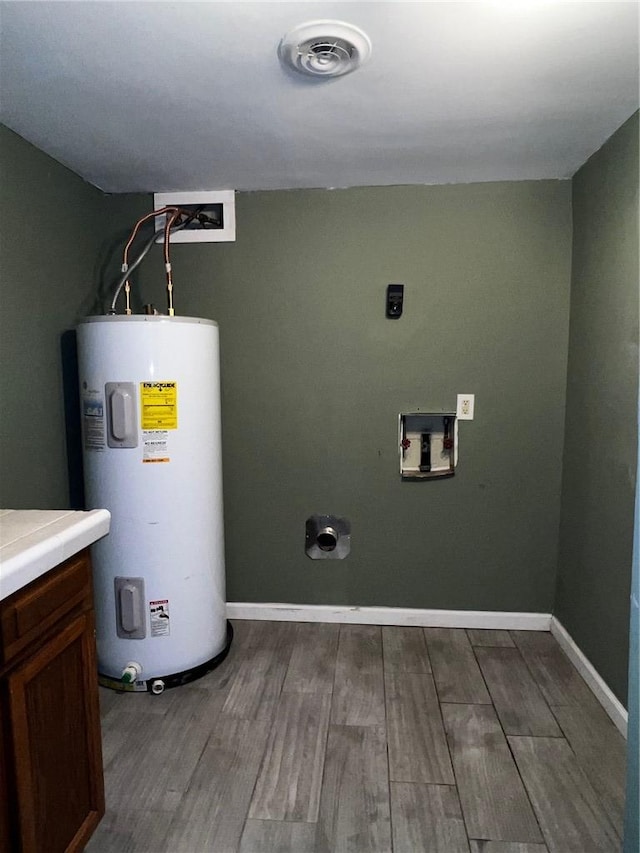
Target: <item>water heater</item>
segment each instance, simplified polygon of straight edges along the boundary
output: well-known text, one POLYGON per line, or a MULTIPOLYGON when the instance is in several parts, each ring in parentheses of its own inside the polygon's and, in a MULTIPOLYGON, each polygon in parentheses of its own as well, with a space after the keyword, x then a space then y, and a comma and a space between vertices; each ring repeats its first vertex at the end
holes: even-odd
POLYGON ((111 534, 94 546, 93 555, 98 660, 101 684, 120 689, 158 691, 193 680, 216 665, 226 654, 230 641, 225 610, 218 324, 206 319, 158 315, 110 315, 85 318, 77 328, 86 501, 88 508, 107 508, 112 514, 111 534))

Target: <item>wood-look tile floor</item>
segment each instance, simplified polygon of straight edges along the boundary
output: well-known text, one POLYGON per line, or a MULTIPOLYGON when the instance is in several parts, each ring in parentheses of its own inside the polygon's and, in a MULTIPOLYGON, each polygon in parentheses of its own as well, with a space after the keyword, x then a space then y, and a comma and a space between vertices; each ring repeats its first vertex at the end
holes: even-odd
POLYGON ((107 813, 87 848, 87 853, 394 853, 608 853, 621 850, 624 785, 625 743, 550 633, 259 622, 235 622, 235 638, 229 657, 217 670, 189 685, 154 696, 101 692, 107 813))

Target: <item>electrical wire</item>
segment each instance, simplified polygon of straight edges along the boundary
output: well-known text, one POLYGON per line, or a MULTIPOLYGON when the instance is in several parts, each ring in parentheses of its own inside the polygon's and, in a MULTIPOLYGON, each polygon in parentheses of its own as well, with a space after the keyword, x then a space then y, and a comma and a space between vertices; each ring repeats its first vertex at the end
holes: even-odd
POLYGON ((174 316, 173 297, 173 288, 172 271, 170 259, 170 234, 175 222, 179 218, 181 211, 179 210, 172 214, 170 219, 169 213, 166 213, 164 233, 164 257, 167 283, 168 316, 174 316))

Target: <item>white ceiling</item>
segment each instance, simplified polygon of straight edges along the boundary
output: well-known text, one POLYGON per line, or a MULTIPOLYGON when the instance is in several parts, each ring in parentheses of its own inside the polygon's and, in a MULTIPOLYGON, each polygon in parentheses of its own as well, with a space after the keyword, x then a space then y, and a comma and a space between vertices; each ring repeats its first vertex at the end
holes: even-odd
POLYGON ((569 177, 638 107, 638 2, 306 2, 100 2, 1 2, 1 121, 98 187, 110 192, 209 189, 257 189, 464 182, 569 177), (278 41, 293 26, 316 18, 341 19, 365 29, 373 44, 372 59, 352 75, 318 82, 284 71, 277 58, 278 41))

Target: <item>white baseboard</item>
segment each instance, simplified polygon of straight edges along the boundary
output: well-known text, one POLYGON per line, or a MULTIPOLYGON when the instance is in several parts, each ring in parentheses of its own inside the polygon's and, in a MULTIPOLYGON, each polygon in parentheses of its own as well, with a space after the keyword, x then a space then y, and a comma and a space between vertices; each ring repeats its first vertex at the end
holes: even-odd
POLYGON ((579 672, 619 731, 626 739, 627 733, 628 712, 614 694, 559 620, 554 615, 551 619, 550 630, 565 653, 579 672))
POLYGON ((476 611, 381 607, 358 607, 346 606, 229 602, 227 606, 227 615, 230 619, 312 622, 321 622, 407 626, 492 629, 515 630, 550 630, 551 615, 543 613, 526 613, 494 611, 476 611))

